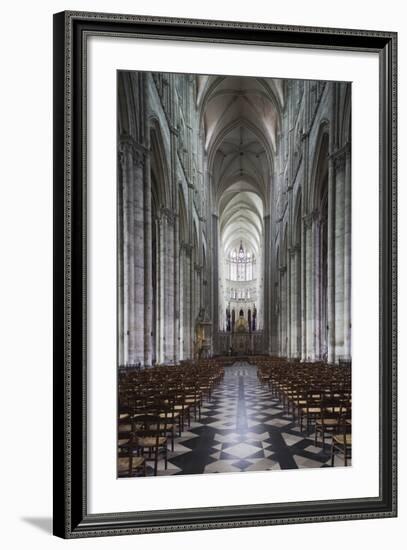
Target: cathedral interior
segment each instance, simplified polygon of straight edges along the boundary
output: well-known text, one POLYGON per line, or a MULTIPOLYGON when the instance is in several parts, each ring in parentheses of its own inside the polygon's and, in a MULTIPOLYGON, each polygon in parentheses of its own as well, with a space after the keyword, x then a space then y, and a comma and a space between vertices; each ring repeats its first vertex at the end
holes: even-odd
POLYGON ((351 83, 337 82, 119 71, 117 111, 118 176, 117 193, 118 259, 118 385, 119 391, 118 476, 206 473, 349 465, 351 446, 351 83))

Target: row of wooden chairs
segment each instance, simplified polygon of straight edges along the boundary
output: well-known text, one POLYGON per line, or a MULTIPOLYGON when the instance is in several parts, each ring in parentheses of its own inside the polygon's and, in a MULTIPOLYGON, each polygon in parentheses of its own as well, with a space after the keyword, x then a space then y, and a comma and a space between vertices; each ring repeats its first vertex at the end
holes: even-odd
POLYGON ((265 361, 258 368, 258 377, 261 384, 268 386, 272 397, 278 399, 286 415, 292 415, 293 420, 298 422, 301 431, 309 435, 313 428, 315 445, 319 445, 319 435, 324 449, 326 440, 330 438, 331 446, 331 464, 334 465, 335 455, 339 453, 344 454, 344 462, 346 466, 351 455, 351 371, 350 366, 329 366, 323 363, 291 363, 275 359, 274 361, 265 361))
POLYGON ((210 400, 213 391, 223 378, 223 367, 214 361, 168 366, 159 366, 148 369, 131 369, 127 372, 121 372, 119 380, 118 419, 118 462, 119 476, 147 475, 146 462, 153 461, 153 475, 157 475, 159 458, 163 456, 165 469, 167 469, 169 441, 173 452, 176 431, 180 437, 185 428, 190 426, 192 413, 195 419, 200 419, 202 405, 205 400, 210 400))

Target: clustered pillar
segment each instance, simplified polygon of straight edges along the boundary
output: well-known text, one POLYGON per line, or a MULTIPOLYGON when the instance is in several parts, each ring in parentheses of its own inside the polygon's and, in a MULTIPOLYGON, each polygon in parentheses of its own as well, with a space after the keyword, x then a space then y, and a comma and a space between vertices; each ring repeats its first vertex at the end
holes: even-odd
POLYGON ((122 215, 119 219, 122 225, 119 229, 119 233, 122 237, 119 247, 120 262, 122 266, 120 273, 119 290, 120 295, 119 300, 120 309, 119 316, 119 332, 122 336, 123 344, 119 350, 119 360, 126 364, 144 363, 144 253, 144 155, 145 151, 128 138, 119 143, 119 154, 121 178, 119 185, 119 201, 122 207, 122 215))

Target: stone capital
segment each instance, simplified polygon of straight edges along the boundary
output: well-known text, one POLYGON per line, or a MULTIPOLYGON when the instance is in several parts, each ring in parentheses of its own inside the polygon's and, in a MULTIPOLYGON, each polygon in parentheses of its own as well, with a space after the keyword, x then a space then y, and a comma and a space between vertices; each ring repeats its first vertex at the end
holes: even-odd
POLYGON ((300 247, 299 243, 288 248, 288 252, 290 256, 293 256, 300 251, 300 247))
POLYGON ((346 144, 332 152, 329 156, 329 159, 333 162, 334 162, 336 168, 342 168, 346 160, 346 157, 350 155, 351 147, 350 142, 347 142, 346 144))
POLYGON ((124 165, 125 163, 132 162, 135 167, 139 166, 144 165, 146 155, 150 152, 142 145, 136 142, 131 136, 127 135, 123 135, 119 137, 118 146, 118 150, 120 162, 124 165))
POLYGON ((174 225, 175 223, 175 215, 173 211, 167 208, 162 208, 161 211, 161 219, 167 221, 170 225, 174 225))
POLYGON ((319 221, 321 216, 321 212, 316 208, 311 212, 312 220, 315 221, 319 221))
POLYGON ((340 170, 344 169, 346 161, 346 151, 345 153, 335 159, 335 168, 336 170, 340 170))
POLYGON ((145 161, 146 159, 146 155, 145 151, 141 151, 140 149, 135 149, 132 160, 133 160, 133 164, 135 168, 139 167, 144 166, 145 161))
POLYGON ((312 226, 314 219, 313 213, 310 213, 303 216, 304 227, 309 230, 312 226))
POLYGON ((180 245, 182 251, 183 250, 187 256, 191 257, 193 248, 191 244, 186 242, 182 241, 180 245))

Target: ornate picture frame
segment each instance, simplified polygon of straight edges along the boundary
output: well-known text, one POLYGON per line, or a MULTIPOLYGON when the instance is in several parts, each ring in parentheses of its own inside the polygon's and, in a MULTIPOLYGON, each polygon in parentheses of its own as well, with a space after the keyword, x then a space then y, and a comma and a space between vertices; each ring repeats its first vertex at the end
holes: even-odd
POLYGON ((397 34, 392 32, 271 25, 222 21, 195 20, 128 15, 79 12, 63 12, 54 15, 54 532, 58 537, 69 538, 298 523, 392 517, 397 515, 397 378, 397 230, 396 226, 397 140, 397 34), (88 39, 94 35, 120 39, 133 37, 189 43, 228 44, 269 48, 290 48, 324 51, 368 52, 377 55, 379 63, 379 199, 379 296, 379 397, 379 495, 374 497, 262 503, 134 511, 109 511, 105 513, 90 513, 88 503, 88 370, 88 289, 87 266, 88 244, 87 147, 88 39))

